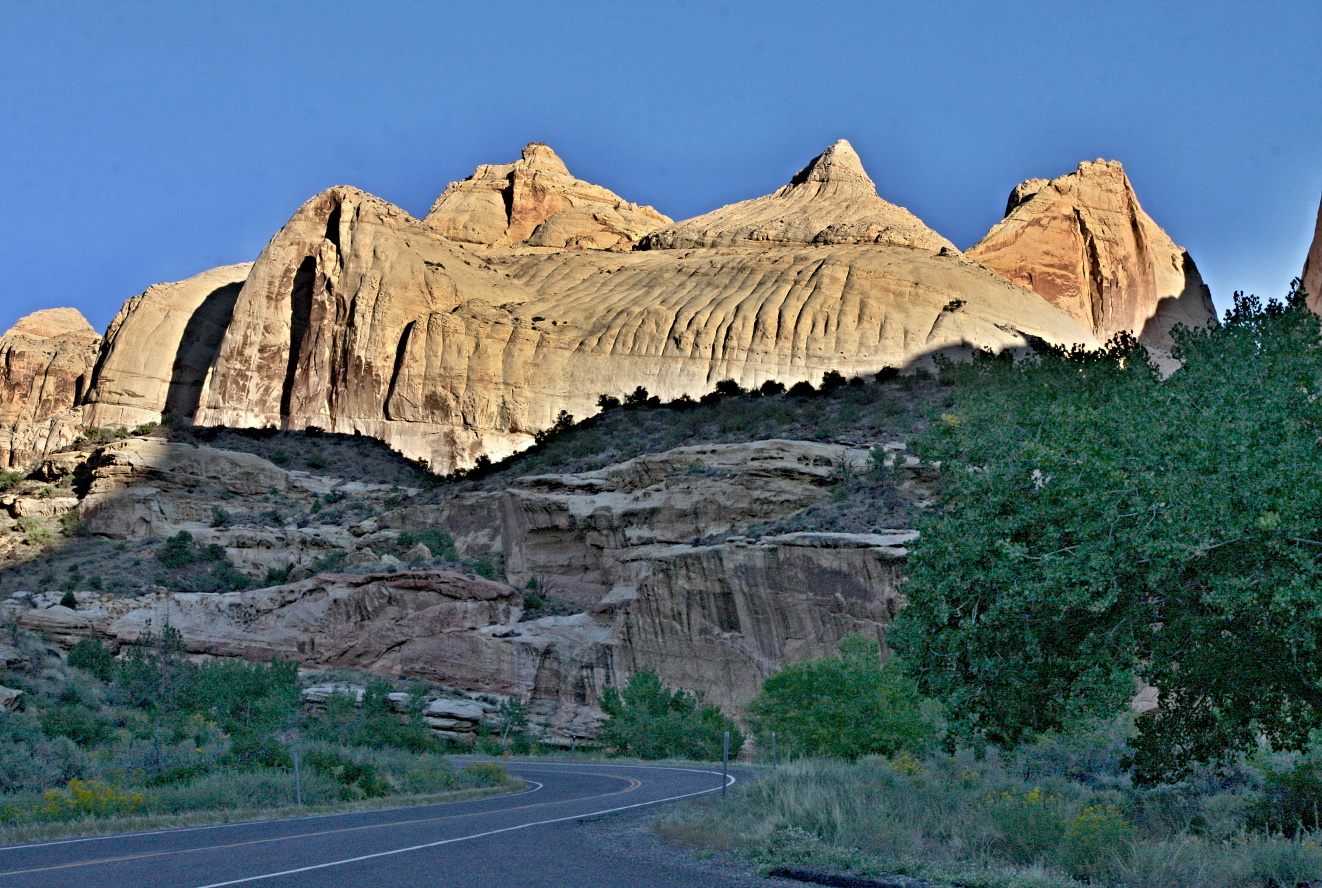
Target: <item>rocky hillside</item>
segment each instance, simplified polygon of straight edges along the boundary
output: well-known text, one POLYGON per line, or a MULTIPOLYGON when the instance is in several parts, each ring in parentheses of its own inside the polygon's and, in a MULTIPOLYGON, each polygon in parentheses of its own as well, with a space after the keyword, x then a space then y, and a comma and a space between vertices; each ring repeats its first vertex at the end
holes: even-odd
POLYGON ((883 200, 850 144, 841 140, 773 192, 679 223, 574 176, 548 146, 534 142, 513 164, 487 165, 446 189, 423 220, 355 188, 335 187, 307 201, 251 264, 211 270, 185 282, 160 285, 127 302, 105 337, 85 388, 53 400, 23 374, 3 399, 16 418, 17 461, 30 461, 69 439, 51 428, 135 427, 171 414, 207 426, 321 430, 371 436, 443 473, 472 466, 482 456, 499 459, 527 447, 563 410, 581 418, 595 413, 598 394, 622 396, 641 384, 663 399, 701 396, 726 378, 745 386, 817 380, 832 370, 851 376, 926 365, 934 354, 1023 348, 1032 340, 1092 346, 1123 330, 1162 345, 1172 323, 1206 324, 1212 312, 1192 261, 1143 213, 1119 164, 1098 163, 1051 182, 1032 180, 1016 189, 1007 218, 966 256, 910 212, 883 200))
POLYGON ((926 504, 922 467, 906 456, 904 440, 942 396, 936 383, 907 379, 842 386, 828 393, 724 397, 699 405, 618 407, 581 428, 566 431, 486 478, 439 483, 366 437, 188 429, 87 441, 48 457, 37 474, 4 495, 0 597, 6 617, 63 645, 94 634, 118 649, 140 643, 154 627, 173 626, 194 654, 294 661, 315 673, 349 670, 426 681, 452 690, 520 698, 545 740, 568 743, 593 735, 602 689, 645 667, 736 712, 780 664, 831 652, 843 634, 861 631, 880 639, 900 602, 895 591, 914 514, 926 504), (818 438, 758 438, 774 432, 818 438))

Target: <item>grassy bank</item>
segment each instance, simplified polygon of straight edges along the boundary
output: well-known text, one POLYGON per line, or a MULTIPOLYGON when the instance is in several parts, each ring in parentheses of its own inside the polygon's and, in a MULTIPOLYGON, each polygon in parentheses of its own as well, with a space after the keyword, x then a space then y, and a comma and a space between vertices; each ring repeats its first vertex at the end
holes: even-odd
POLYGON ((1086 884, 1131 888, 1278 888, 1322 880, 1322 857, 1315 814, 1305 809, 1319 770, 1316 756, 1273 758, 1198 772, 1181 783, 1134 787, 1119 767, 1119 745, 1095 738, 1054 739, 1007 753, 996 751, 867 758, 857 762, 802 760, 783 765, 760 780, 736 787, 729 800, 705 799, 665 812, 655 827, 664 839, 698 851, 727 851, 750 856, 763 871, 782 866, 821 866, 873 875, 898 873, 971 888, 1072 888, 1086 884))

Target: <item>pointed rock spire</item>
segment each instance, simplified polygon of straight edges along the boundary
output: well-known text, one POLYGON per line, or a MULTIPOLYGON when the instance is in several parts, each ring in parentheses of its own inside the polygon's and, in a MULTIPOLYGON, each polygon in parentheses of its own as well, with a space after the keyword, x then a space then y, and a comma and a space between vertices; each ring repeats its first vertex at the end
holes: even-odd
POLYGON ((451 184, 436 201, 424 221, 446 237, 458 241, 485 245, 599 249, 628 248, 646 233, 669 223, 670 219, 651 208, 632 204, 605 188, 574 178, 558 155, 545 143, 533 142, 523 149, 521 159, 510 164, 480 166, 470 178, 451 184))
POLYGON ((883 200, 850 143, 840 139, 793 176, 790 182, 770 195, 726 206, 704 215, 660 229, 641 240, 640 249, 666 249, 720 246, 751 243, 814 244, 885 244, 912 247, 929 251, 955 250, 954 246, 907 210, 883 200))
POLYGON ((1307 302, 1309 306, 1315 313, 1322 314, 1322 206, 1320 206, 1314 237, 1301 277, 1303 286, 1308 296, 1307 302))
POLYGON ((965 254, 1014 282, 1032 290, 1085 323, 1103 341, 1123 331, 1139 336, 1149 345, 1169 346, 1171 329, 1178 324, 1190 327, 1204 326, 1216 317, 1209 292, 1191 258, 1143 210, 1119 161, 1082 162, 1074 172, 1053 180, 1031 179, 1015 187, 1009 198, 1006 217, 965 254))

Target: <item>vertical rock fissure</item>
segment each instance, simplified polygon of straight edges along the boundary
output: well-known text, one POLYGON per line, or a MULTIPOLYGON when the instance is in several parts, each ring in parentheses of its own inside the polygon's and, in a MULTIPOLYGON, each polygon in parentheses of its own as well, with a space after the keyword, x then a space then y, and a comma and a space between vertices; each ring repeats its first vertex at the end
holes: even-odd
POLYGON ((400 337, 386 398, 383 407, 384 418, 389 421, 395 418, 391 413, 391 406, 396 390, 406 355, 409 343, 416 321, 410 321, 405 327, 400 337))
POLYGON ((337 203, 331 211, 328 217, 325 238, 328 241, 335 247, 338 253, 340 246, 340 226, 342 211, 342 204, 337 203))
POLYGON ((291 404, 301 352, 310 327, 311 306, 316 276, 316 257, 308 256, 301 263, 294 277, 290 303, 290 337, 288 361, 282 388, 280 411, 283 420, 287 420, 292 413, 291 404))

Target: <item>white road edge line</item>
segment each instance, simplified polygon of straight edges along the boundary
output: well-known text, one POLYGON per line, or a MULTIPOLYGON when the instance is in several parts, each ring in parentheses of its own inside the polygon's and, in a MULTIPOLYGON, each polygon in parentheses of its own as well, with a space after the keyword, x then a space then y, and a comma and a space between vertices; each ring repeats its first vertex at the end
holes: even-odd
POLYGON ((343 811, 285 817, 274 817, 235 821, 192 827, 165 828, 128 833, 115 833, 103 835, 35 843, 0 846, 0 853, 61 845, 194 832, 276 823, 294 823, 329 818, 422 809, 432 806, 511 798, 541 790, 545 786, 537 781, 527 780, 532 788, 515 792, 449 801, 428 802, 412 805, 402 805, 378 808, 367 808, 355 811, 343 811))
MULTIPOLYGON (((221 888, 359 862, 372 859, 401 854, 533 827, 603 815, 636 808, 649 806, 714 792, 722 788, 718 786, 703 790, 651 801, 522 824, 484 832, 334 861, 206 885, 198 888, 221 888)), ((727 775, 724 787, 732 786, 737 780, 733 775, 727 775)), ((693 769, 673 769, 678 770, 691 770, 697 773, 708 773, 718 776, 718 772, 693 769)))

